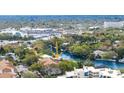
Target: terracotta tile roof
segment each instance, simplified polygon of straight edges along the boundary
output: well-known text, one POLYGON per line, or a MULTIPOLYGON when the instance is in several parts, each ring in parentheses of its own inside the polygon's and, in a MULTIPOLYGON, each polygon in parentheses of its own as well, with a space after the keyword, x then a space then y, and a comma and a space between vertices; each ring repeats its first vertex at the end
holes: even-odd
POLYGON ((1 69, 2 73, 0 73, 0 78, 11 78, 16 77, 16 73, 14 73, 11 71, 16 69, 15 68, 8 60, 3 60, 1 61, 0 62, 0 71, 1 69))
POLYGON ((10 69, 14 69, 14 66, 13 65, 8 62, 10 61, 5 60, 7 61, 4 60, 2 61, 0 61, 0 69, 6 69, 4 68, 10 69))
POLYGON ((16 74, 11 74, 7 73, 9 74, 0 74, 0 78, 12 78, 16 77, 16 74))
POLYGON ((44 58, 43 60, 42 58, 40 62, 44 64, 45 65, 58 64, 51 59, 49 58, 44 58))

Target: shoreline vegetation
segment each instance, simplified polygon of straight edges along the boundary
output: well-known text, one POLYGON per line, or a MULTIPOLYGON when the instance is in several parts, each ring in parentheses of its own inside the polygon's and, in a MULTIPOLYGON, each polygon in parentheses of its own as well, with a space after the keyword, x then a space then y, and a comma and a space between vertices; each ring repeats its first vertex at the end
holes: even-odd
MULTIPOLYGON (((42 18, 38 16, 23 17, 15 16, 17 17, 11 16, 7 18, 10 20, 4 20, 7 16, 3 17, 0 17, 0 46, 0 58, 1 62, 4 60, 8 60, 17 74, 16 77, 21 78, 51 78, 66 74, 66 72, 70 71, 74 71, 74 69, 83 69, 83 66, 86 66, 91 67, 89 66, 95 67, 94 61, 97 60, 104 60, 116 62, 120 62, 124 63, 124 27, 118 27, 120 28, 109 27, 105 28, 104 25, 104 21, 108 20, 111 21, 122 21, 124 20, 124 16, 113 16, 115 17, 107 16, 100 16, 102 17, 96 16, 91 16, 93 17, 87 16, 81 17, 72 16, 72 18, 68 17, 70 16, 65 16, 65 18, 60 17, 59 15, 58 20, 55 15, 51 18, 47 16, 48 19, 46 19, 42 20, 42 18), (68 59, 62 57, 62 53, 64 56, 67 52, 68 54, 68 59), (70 19, 66 20, 64 20, 68 18, 70 19), (118 19, 115 18, 118 17, 118 19), (22 19, 24 20, 19 20, 22 19), (78 59, 80 60, 75 60, 78 59)), ((124 69, 120 68, 116 68, 119 70, 123 73, 124 73, 124 69)))

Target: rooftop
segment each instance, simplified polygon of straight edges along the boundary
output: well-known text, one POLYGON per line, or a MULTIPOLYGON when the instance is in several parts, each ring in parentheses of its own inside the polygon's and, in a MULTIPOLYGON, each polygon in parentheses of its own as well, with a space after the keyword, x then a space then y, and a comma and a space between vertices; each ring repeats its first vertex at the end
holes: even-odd
POLYGON ((39 63, 43 63, 45 65, 58 64, 55 62, 50 58, 45 58, 43 59, 38 60, 41 62, 39 63))

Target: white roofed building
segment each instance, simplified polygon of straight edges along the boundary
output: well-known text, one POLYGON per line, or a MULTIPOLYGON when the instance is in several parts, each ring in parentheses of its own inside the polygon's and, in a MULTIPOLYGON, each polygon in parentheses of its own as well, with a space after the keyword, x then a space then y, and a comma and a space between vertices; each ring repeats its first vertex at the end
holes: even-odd
POLYGON ((23 37, 27 36, 27 34, 16 30, 15 28, 6 28, 8 29, 3 29, 0 33, 3 34, 5 34, 3 33, 11 35, 16 36, 23 37))
POLYGON ((104 28, 120 28, 124 27, 124 21, 121 21, 117 22, 104 22, 104 28))

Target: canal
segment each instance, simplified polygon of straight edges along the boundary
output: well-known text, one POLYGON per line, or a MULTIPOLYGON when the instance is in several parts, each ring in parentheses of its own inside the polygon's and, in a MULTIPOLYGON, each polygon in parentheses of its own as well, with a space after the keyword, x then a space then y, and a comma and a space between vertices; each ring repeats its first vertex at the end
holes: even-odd
MULTIPOLYGON (((106 67, 114 69, 124 69, 124 63, 115 62, 114 60, 96 60, 94 61, 93 62, 95 67, 106 67)), ((62 53, 61 58, 68 60, 71 60, 76 62, 79 61, 83 61, 83 59, 78 57, 72 56, 71 54, 64 52, 66 53, 62 53)))

